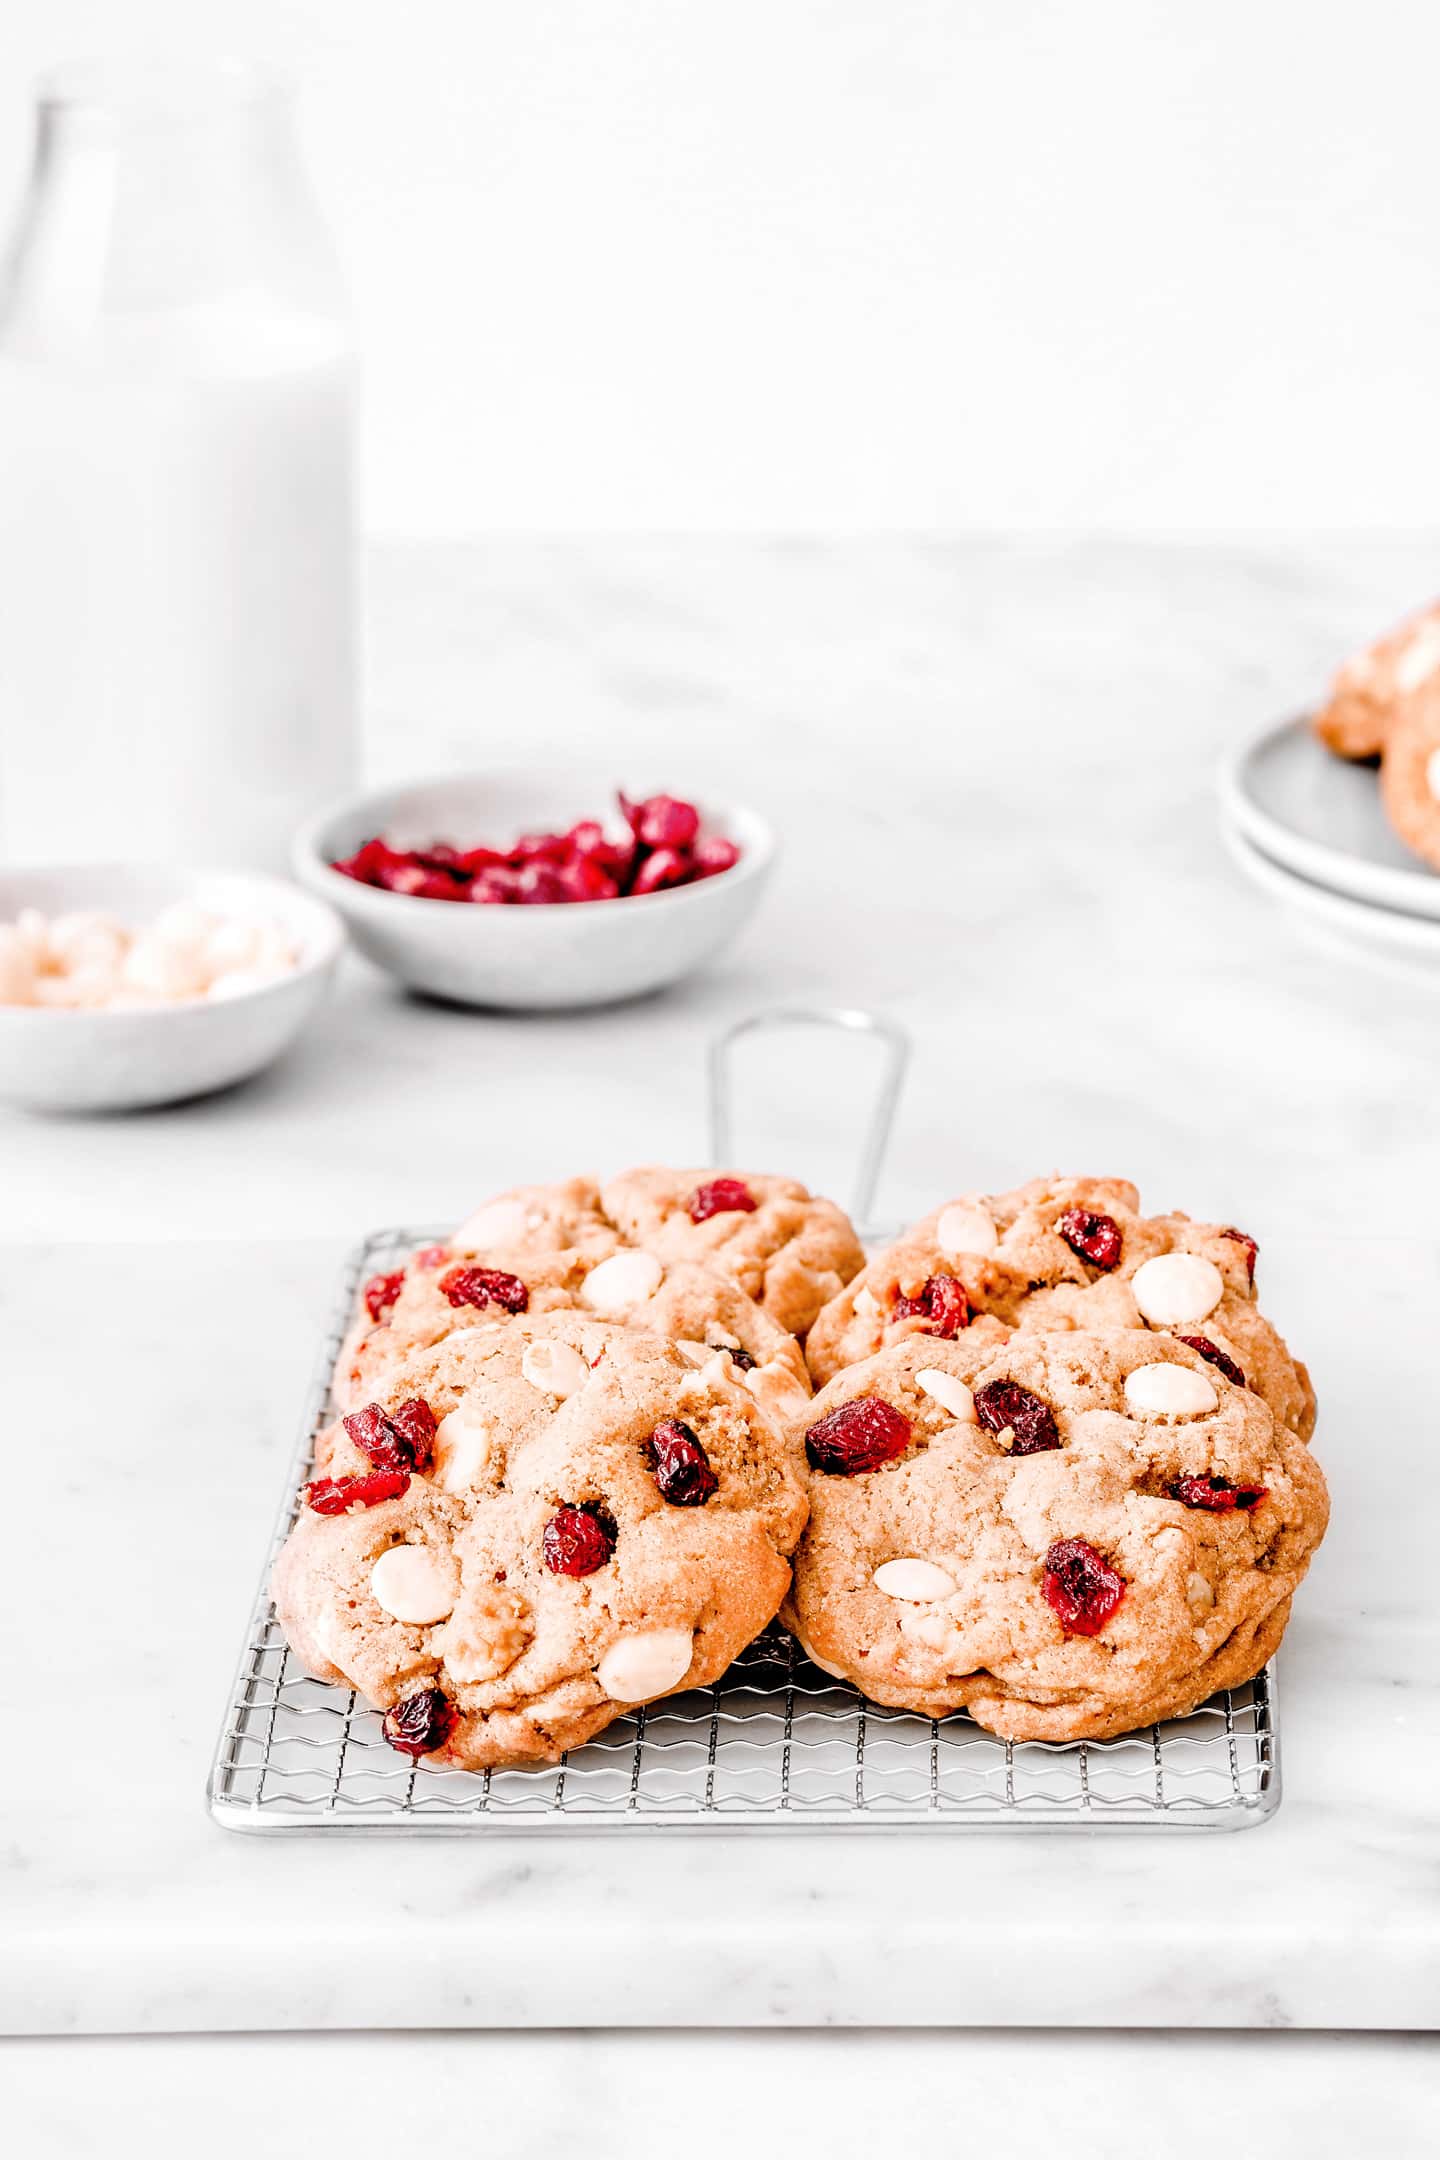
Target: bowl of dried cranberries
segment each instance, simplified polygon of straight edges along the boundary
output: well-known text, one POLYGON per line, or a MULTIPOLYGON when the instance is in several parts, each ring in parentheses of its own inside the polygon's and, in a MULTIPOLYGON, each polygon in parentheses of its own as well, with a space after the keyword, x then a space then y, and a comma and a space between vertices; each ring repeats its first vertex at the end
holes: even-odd
POLYGON ((354 943, 369 959, 413 989, 475 1006, 536 1010, 605 1004, 659 989, 695 971, 731 941, 755 909, 777 849, 769 825, 750 809, 672 794, 631 792, 568 770, 561 778, 538 779, 516 773, 452 777, 354 796, 313 820, 297 838, 293 862, 299 879, 342 914, 354 943))

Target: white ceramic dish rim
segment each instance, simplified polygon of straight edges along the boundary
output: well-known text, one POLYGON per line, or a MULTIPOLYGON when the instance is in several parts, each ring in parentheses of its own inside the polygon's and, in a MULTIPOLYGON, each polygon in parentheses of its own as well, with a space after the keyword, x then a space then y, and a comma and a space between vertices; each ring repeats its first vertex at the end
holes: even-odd
MULTIPOLYGON (((0 922, 15 919, 3 911, 12 904, 4 889, 29 879, 61 882, 68 877, 130 879, 174 886, 173 900, 191 899, 207 888, 224 885, 277 896, 276 906, 292 910, 311 929, 301 932, 302 948, 296 966, 266 982, 218 1001, 202 997, 144 1005, 60 1007, 0 1003, 0 1020, 22 1019, 29 1025, 60 1027, 81 1022, 134 1025, 161 1018, 172 1024, 194 1024, 196 1015, 237 1009, 272 997, 298 982, 332 967, 347 941, 343 921, 331 904, 292 881, 265 873, 233 869, 120 862, 93 864, 33 864, 0 866, 0 922)), ((112 903, 116 918, 129 926, 123 901, 112 903)), ((94 898, 75 904, 75 913, 102 905, 94 898)), ((21 907, 35 904, 22 898, 21 907)))
POLYGON ((1261 887, 1277 898, 1369 945, 1387 944, 1440 959, 1440 922, 1354 900, 1316 883, 1272 858, 1232 820, 1222 821, 1222 835, 1241 868, 1261 887))
MULTIPOLYGON (((1255 756, 1285 736, 1310 732, 1310 715, 1302 714, 1268 725, 1224 758, 1219 777, 1220 806, 1248 841, 1272 862, 1280 864, 1319 886, 1375 910, 1419 919, 1440 920, 1440 877, 1418 865, 1414 870, 1371 862, 1340 847, 1299 832, 1279 820, 1253 798, 1245 778, 1255 756)), ((1316 754, 1325 757, 1333 755, 1315 740, 1316 754)))
MULTIPOLYGON (((386 788, 366 790, 334 802, 309 819, 296 834, 292 852, 296 868, 310 878, 319 872, 336 881, 347 897, 333 905, 354 905, 379 911, 416 903, 457 916, 465 904, 397 893, 359 882, 336 869, 320 838, 331 827, 357 817, 366 804, 393 803, 397 798, 491 783, 522 782, 528 777, 524 770, 497 769, 491 772, 448 773, 411 780, 386 788)), ((512 908, 507 905, 474 907, 471 917, 491 921, 517 913, 528 920, 598 915, 696 901, 709 889, 723 884, 729 889, 762 874, 774 857, 777 845, 774 829, 760 813, 740 803, 705 802, 702 813, 707 825, 721 828, 741 846, 740 860, 729 870, 701 880, 650 893, 594 902, 543 902, 512 908)))

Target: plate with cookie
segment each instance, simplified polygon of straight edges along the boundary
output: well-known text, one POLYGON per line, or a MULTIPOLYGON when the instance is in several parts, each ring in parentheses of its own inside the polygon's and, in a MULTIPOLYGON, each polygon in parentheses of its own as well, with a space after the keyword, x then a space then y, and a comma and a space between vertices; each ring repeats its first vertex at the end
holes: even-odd
POLYGON ((1440 607, 1439 602, 1419 611, 1342 664, 1318 710, 1270 727, 1228 759, 1220 777, 1222 808, 1230 828, 1275 867, 1372 909, 1440 921, 1440 687, 1440 607))

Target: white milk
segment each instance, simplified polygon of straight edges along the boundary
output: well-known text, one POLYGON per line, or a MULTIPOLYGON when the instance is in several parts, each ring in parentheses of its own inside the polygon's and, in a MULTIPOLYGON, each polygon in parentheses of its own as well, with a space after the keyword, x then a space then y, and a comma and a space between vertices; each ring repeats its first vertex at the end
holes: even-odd
POLYGON ((115 330, 79 364, 0 355, 0 858, 16 861, 121 858, 281 866, 296 821, 353 777, 354 756, 351 364, 336 326, 213 305, 189 318, 168 312, 115 330))

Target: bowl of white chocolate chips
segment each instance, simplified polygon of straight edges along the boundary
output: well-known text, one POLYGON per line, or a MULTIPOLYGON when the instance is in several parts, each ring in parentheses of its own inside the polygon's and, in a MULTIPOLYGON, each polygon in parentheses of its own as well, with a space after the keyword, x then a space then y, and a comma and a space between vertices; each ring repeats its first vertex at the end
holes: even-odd
POLYGON ((345 939, 338 919, 326 905, 277 879, 243 873, 213 873, 147 866, 77 866, 0 871, 0 1098, 30 1108, 77 1111, 139 1109, 212 1092, 255 1074, 286 1050, 320 1005, 345 939))

